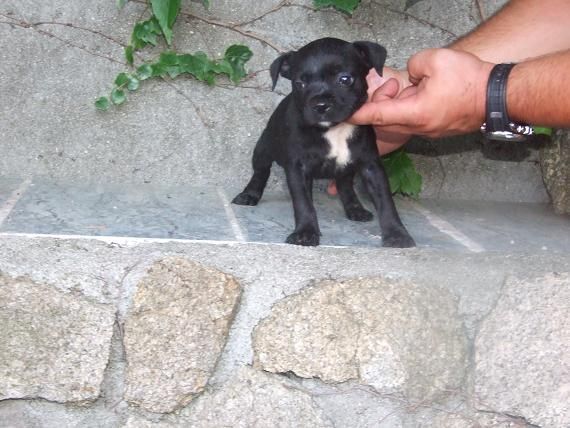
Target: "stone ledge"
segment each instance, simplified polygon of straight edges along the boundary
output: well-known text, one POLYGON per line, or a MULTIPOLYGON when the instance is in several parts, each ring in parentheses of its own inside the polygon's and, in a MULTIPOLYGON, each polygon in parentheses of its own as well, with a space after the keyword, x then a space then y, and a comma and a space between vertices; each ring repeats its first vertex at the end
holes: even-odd
MULTIPOLYGON (((566 389, 570 379, 567 343, 569 312, 570 258, 556 253, 526 255, 501 253, 468 255, 424 250, 403 251, 379 249, 293 248, 289 246, 223 245, 178 243, 118 245, 86 240, 42 238, 31 239, 0 237, 0 268, 4 273, 0 290, 0 319, 9 328, 0 330, 0 368, 5 361, 17 363, 8 345, 16 328, 26 331, 39 325, 48 329, 81 331, 67 336, 68 342, 84 341, 86 350, 99 346, 100 337, 111 336, 115 307, 126 307, 131 300, 130 289, 140 293, 123 319, 151 314, 178 314, 180 319, 168 320, 190 338, 183 326, 196 314, 206 314, 209 321, 221 319, 226 326, 217 344, 224 349, 197 353, 206 365, 216 361, 205 386, 196 393, 174 386, 170 379, 155 378, 154 385, 140 384, 143 398, 159 395, 165 402, 128 403, 124 398, 127 381, 123 352, 116 353, 107 369, 101 389, 99 378, 91 383, 101 391, 88 400, 64 396, 65 404, 46 401, 46 395, 36 389, 43 381, 33 368, 20 371, 19 390, 32 390, 27 399, 0 399, 0 427, 59 426, 120 428, 129 420, 130 426, 185 427, 230 420, 234 425, 253 426, 256 420, 284 421, 282 426, 299 426, 309 413, 312 425, 338 428, 371 427, 407 428, 425 426, 448 428, 531 428, 531 424, 555 428, 567 426, 566 389), (292 361, 324 378, 302 379, 290 374, 266 373, 247 367, 254 359, 251 335, 264 329, 265 340, 281 344, 274 338, 283 324, 292 326, 283 330, 293 338, 270 351, 288 364, 292 361), (221 291, 233 280, 243 284, 243 296, 231 312, 231 298, 226 301, 205 285, 211 280, 221 291), (190 275, 202 292, 199 305, 188 307, 189 296, 190 275), (104 275, 105 287, 86 290, 94 275, 104 275), (14 315, 14 308, 27 310, 32 306, 58 309, 14 315), (352 353, 334 344, 335 335, 350 347, 352 353), (315 345, 314 361, 297 350, 312 349, 315 345), (328 339, 334 352, 317 352, 328 339), (108 294, 111 304, 91 303, 108 294), (461 364, 461 352, 475 365, 461 364), (26 270, 34 280, 16 277, 26 270), (330 278, 317 284, 310 283, 311 278, 330 278), (462 329, 469 317, 473 328, 462 329), (6 310, 7 301, 18 303, 6 310), (90 312, 107 314, 99 319, 90 312), (112 362, 121 366, 111 370, 112 362), (343 376, 354 380, 338 381, 343 376)), ((195 358, 184 347, 166 342, 157 347, 142 346, 172 332, 165 322, 160 333, 150 334, 154 326, 139 329, 140 364, 150 367, 164 355, 171 360, 174 380, 186 379, 182 368, 195 358)), ((68 369, 45 361, 38 340, 25 344, 38 362, 60 372, 53 376, 65 380, 68 369)), ((106 347, 88 364, 103 368, 110 355, 106 347)), ((280 372, 294 366, 282 365, 280 372)), ((119 347, 118 333, 113 342, 119 347)))

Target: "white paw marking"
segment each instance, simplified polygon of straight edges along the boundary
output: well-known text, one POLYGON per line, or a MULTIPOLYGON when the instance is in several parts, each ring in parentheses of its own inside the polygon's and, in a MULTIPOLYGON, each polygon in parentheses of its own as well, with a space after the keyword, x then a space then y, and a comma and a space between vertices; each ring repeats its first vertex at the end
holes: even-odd
POLYGON ((345 123, 341 123, 331 128, 324 134, 324 138, 329 142, 330 147, 330 151, 327 157, 332 159, 336 158, 337 167, 344 167, 351 161, 351 154, 348 145, 348 141, 351 137, 355 129, 355 125, 345 123))

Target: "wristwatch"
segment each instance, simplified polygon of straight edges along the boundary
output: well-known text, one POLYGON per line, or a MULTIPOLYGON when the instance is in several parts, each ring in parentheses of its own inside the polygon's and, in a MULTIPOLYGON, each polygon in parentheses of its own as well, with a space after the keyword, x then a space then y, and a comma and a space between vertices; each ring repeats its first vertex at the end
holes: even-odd
POLYGON ((507 112, 506 100, 507 96, 506 90, 507 86, 507 80, 511 70, 516 64, 509 63, 507 64, 498 64, 494 66, 490 74, 487 87, 486 112, 486 121, 481 127, 481 131, 488 139, 504 141, 520 142, 525 140, 534 133, 533 127, 526 124, 520 124, 512 122, 509 118, 507 112))

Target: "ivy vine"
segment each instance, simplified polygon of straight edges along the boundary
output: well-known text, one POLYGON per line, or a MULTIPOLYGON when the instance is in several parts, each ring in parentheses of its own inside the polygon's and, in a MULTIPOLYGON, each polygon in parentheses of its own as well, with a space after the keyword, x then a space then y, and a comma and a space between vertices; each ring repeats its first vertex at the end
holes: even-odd
MULTIPOLYGON (((126 101, 128 92, 135 92, 140 86, 141 82, 151 78, 159 77, 163 78, 167 77, 173 78, 185 74, 211 85, 215 84, 217 76, 224 75, 235 84, 239 83, 246 75, 245 64, 254 54, 246 45, 236 45, 229 46, 221 59, 212 59, 202 52, 197 52, 193 54, 179 54, 169 50, 162 52, 156 61, 140 65, 132 72, 123 72, 117 75, 114 82, 114 86, 109 96, 102 96, 95 101, 95 108, 106 112, 112 105, 121 105, 126 101)), ((172 45, 173 27, 180 12, 181 0, 147 0, 152 14, 150 18, 135 24, 132 32, 130 44, 124 50, 126 62, 134 68, 135 53, 150 45, 157 46, 160 39, 164 38, 168 47, 172 45)), ((333 7, 345 13, 352 14, 361 0, 313 0, 316 8, 333 7)), ((117 0, 117 8, 123 8, 128 0, 117 0)), ((210 0, 201 0, 204 7, 209 8, 210 0)))

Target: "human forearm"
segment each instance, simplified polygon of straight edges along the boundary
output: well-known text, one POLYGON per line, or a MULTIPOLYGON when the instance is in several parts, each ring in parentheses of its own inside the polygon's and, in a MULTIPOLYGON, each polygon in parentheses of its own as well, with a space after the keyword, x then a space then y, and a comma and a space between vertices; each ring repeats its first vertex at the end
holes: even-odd
POLYGON ((542 125, 556 127, 570 127, 570 73, 570 50, 562 52, 523 62, 514 67, 509 77, 507 87, 507 105, 508 113, 511 119, 536 125, 542 125))
POLYGON ((570 48, 570 0, 511 0, 504 8, 472 32, 461 38, 449 47, 468 52, 477 56, 483 60, 495 63, 508 62, 519 62, 523 60, 570 48))

